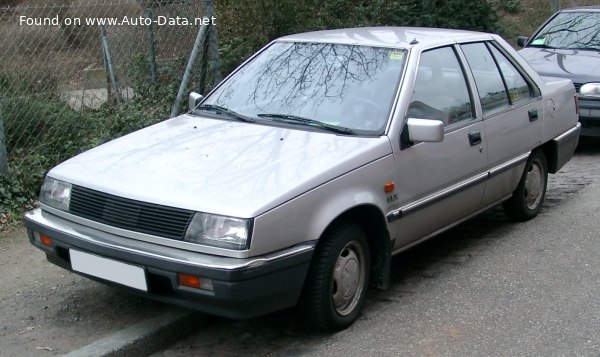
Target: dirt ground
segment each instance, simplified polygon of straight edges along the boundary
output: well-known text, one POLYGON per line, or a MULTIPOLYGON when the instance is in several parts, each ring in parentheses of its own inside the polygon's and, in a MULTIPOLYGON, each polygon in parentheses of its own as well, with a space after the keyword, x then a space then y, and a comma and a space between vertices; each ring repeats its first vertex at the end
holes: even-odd
POLYGON ((29 243, 25 229, 19 227, 6 232, 0 232, 0 356, 49 355, 62 355, 86 345, 127 326, 141 321, 150 315, 159 315, 171 307, 124 293, 69 272, 53 265, 46 261, 44 253, 29 243))

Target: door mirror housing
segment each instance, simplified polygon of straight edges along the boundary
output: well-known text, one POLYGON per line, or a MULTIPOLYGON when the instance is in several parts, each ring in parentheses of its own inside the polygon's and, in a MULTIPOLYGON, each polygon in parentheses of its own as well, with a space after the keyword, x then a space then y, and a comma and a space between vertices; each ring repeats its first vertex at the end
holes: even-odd
POLYGON ((425 119, 409 118, 407 124, 409 139, 412 142, 439 142, 443 141, 444 137, 444 125, 442 121, 437 120, 425 119))
POLYGON ((205 97, 200 94, 195 92, 191 92, 189 95, 189 102, 188 107, 189 105, 189 110, 192 110, 196 108, 204 98, 205 97))
POLYGON ((528 41, 530 39, 526 36, 518 36, 517 41, 517 45, 520 47, 525 47, 525 45, 528 41))

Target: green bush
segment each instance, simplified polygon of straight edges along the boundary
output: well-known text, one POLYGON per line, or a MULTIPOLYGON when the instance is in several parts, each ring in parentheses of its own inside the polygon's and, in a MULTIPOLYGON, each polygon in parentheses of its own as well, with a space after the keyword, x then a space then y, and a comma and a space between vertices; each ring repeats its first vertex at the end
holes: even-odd
POLYGON ((153 83, 147 53, 139 53, 131 57, 132 59, 127 67, 128 78, 131 82, 133 90, 136 94, 136 101, 146 104, 163 106, 167 107, 175 101, 176 96, 181 79, 181 74, 179 69, 184 67, 187 59, 183 58, 170 59, 168 63, 158 63, 156 70, 157 81, 153 83))
MULTIPOLYGON (((215 3, 219 22, 220 51, 223 70, 229 72, 270 40, 284 35, 307 31, 348 27, 371 26, 424 26, 486 31, 497 31, 497 0, 341 0, 319 1, 273 0, 248 1, 242 0, 222 0, 215 3)), ((505 6, 515 6, 516 0, 502 0, 505 6)))
POLYGON ((75 112, 64 103, 56 99, 39 96, 19 96, 5 99, 2 103, 2 108, 8 153, 29 148, 46 147, 56 148, 57 142, 66 140, 64 133, 74 134, 85 129, 79 113, 75 112))
POLYGON ((494 31, 498 20, 494 5, 486 0, 473 0, 469 1, 461 0, 444 1, 436 0, 430 0, 428 1, 423 1, 420 11, 423 14, 419 25, 434 27, 443 27, 456 29, 460 29, 484 31, 494 31))
POLYGON ((502 9, 508 13, 513 13, 513 14, 518 12, 520 8, 521 2, 520 0, 501 0, 502 8, 502 9))
POLYGON ((58 100, 35 98, 12 98, 3 109, 7 139, 18 137, 15 133, 27 118, 34 117, 38 120, 30 120, 28 134, 20 137, 25 139, 16 142, 9 140, 8 145, 10 171, 8 175, 0 175, 0 213, 7 213, 14 218, 20 216, 20 212, 31 207, 37 196, 44 176, 48 169, 79 153, 115 138, 152 124, 167 117, 168 109, 163 105, 153 106, 141 101, 133 101, 125 103, 119 108, 108 104, 95 111, 76 112, 58 100))

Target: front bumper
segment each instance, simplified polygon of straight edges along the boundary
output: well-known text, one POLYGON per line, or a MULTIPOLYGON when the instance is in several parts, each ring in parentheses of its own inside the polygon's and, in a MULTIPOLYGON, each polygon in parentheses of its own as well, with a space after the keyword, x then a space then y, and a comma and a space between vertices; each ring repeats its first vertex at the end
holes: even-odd
POLYGON ((579 103, 579 113, 580 121, 582 125, 581 136, 591 136, 600 137, 600 101, 596 100, 582 99, 580 96, 579 103))
POLYGON ((30 243, 44 251, 48 261, 73 272, 69 250, 73 249, 143 268, 148 288, 146 292, 74 271, 74 272, 116 287, 157 300, 228 318, 248 318, 294 306, 299 298, 314 249, 314 243, 310 243, 263 256, 243 259, 210 256, 206 254, 187 251, 122 237, 75 223, 37 208, 24 216, 30 243), (213 290, 197 289, 179 285, 177 273, 184 273, 212 280, 213 290), (39 239, 39 232, 52 238, 51 246, 43 245, 39 239))

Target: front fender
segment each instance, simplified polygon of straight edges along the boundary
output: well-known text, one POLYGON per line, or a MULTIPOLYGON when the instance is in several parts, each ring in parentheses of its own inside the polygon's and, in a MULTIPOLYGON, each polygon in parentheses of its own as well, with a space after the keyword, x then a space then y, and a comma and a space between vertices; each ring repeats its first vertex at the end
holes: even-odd
POLYGON ((329 225, 345 212, 357 206, 368 205, 378 208, 385 217, 387 198, 383 187, 386 183, 393 180, 394 163, 391 154, 356 169, 309 191, 255 218, 251 247, 251 255, 258 255, 310 241, 318 240, 329 225))

